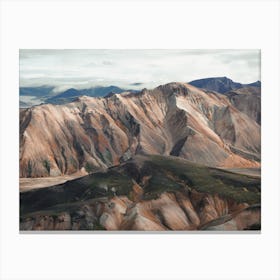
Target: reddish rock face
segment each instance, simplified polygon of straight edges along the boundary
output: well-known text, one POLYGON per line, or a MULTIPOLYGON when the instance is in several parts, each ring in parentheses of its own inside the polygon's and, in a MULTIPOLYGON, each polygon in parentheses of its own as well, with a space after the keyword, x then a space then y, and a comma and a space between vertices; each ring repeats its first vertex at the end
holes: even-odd
POLYGON ((260 177, 241 174, 197 164, 177 157, 153 155, 139 155, 117 166, 110 168, 106 171, 98 172, 51 187, 34 189, 20 193, 20 230, 147 230, 231 230, 260 229, 260 218, 261 182, 260 177))
POLYGON ((78 171, 83 167, 89 172, 116 165, 138 153, 169 155, 178 156, 196 162, 219 167, 260 167, 260 125, 256 122, 257 106, 248 110, 237 101, 216 93, 205 92, 187 84, 171 83, 151 90, 144 90, 139 93, 125 93, 104 98, 81 97, 77 101, 63 105, 41 105, 20 111, 20 177, 34 177, 55 176, 65 174, 71 174, 78 171))
POLYGON ((244 113, 248 116, 253 119, 259 124, 261 124, 261 88, 259 87, 255 87, 249 86, 251 87, 245 87, 226 93, 226 95, 234 106, 240 111, 244 113))
POLYGON ((104 201, 86 202, 77 210, 71 214, 66 212, 59 213, 55 216, 38 214, 34 213, 32 217, 24 218, 20 226, 21 230, 94 230, 98 229, 109 230, 163 231, 168 230, 243 230, 260 224, 260 206, 250 207, 245 203, 234 203, 217 195, 202 194, 198 195, 189 195, 179 192, 166 192, 161 194, 159 198, 155 199, 141 201, 131 200, 125 196, 116 197, 104 201), (96 221, 100 224, 99 228, 96 227, 96 221))

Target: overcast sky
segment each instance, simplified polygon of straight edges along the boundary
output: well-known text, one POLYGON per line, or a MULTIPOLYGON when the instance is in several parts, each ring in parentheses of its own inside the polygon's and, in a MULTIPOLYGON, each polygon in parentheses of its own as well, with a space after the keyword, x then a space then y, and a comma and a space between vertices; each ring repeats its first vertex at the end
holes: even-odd
POLYGON ((246 83, 254 82, 260 79, 260 50, 139 50, 70 50, 20 50, 20 86, 38 86, 47 85, 54 86, 57 92, 71 87, 78 88, 87 88, 95 86, 102 86, 115 85, 120 87, 132 89, 141 88, 152 88, 162 84, 174 81, 179 82, 189 82, 193 80, 202 78, 226 76, 237 82, 246 83))

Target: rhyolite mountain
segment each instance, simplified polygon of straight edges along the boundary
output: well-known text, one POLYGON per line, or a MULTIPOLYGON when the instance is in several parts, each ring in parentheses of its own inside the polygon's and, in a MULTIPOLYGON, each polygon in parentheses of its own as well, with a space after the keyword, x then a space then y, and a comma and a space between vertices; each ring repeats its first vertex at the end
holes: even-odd
MULTIPOLYGON (((149 154, 180 157, 193 162, 215 167, 259 167, 261 150, 260 131, 260 106, 251 104, 250 99, 243 103, 249 93, 239 92, 233 92, 226 95, 199 89, 189 84, 173 82, 150 90, 145 89, 137 93, 125 92, 118 94, 111 94, 105 98, 84 96, 76 98, 73 102, 61 105, 45 104, 22 110, 20 114, 20 177, 29 177, 56 176, 63 174, 70 174, 84 168, 89 172, 104 170, 110 167, 118 165, 138 154, 149 154)), ((258 94, 251 93, 250 98, 259 98, 258 94)), ((246 91, 251 91, 249 86, 246 91)))
POLYGON ((254 86, 260 88, 261 86, 261 82, 259 81, 253 83, 247 84, 243 84, 235 82, 230 79, 226 77, 214 77, 212 78, 208 78, 200 79, 189 82, 189 84, 190 84, 196 87, 201 88, 208 90, 213 91, 220 93, 226 93, 226 92, 239 89, 243 87, 250 87, 254 86))
POLYGON ((150 231, 185 230, 260 230, 261 226, 260 191, 260 178, 238 174, 193 163, 177 157, 153 155, 136 155, 127 161, 109 169, 105 172, 97 172, 79 179, 73 180, 56 186, 20 193, 20 230, 146 230, 150 231))

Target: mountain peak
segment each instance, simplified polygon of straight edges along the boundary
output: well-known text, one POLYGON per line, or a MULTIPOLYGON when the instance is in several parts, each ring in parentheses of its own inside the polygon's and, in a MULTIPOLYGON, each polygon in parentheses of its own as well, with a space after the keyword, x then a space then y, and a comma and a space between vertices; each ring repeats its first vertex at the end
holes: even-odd
POLYGON ((117 94, 116 92, 112 91, 110 92, 106 95, 105 94, 104 98, 109 98, 117 94))
POLYGON ((235 82, 229 78, 225 76, 223 77, 216 77, 201 79, 192 81, 188 84, 190 84, 199 88, 202 88, 211 91, 213 91, 224 94, 224 93, 241 88, 248 85, 253 86, 259 86, 260 88, 260 84, 254 84, 256 83, 250 84, 243 84, 235 82))
POLYGON ((257 80, 258 81, 248 84, 246 85, 249 86, 261 87, 261 81, 257 80))
POLYGON ((216 77, 206 78, 195 80, 188 83, 196 87, 205 89, 210 91, 214 91, 220 93, 225 93, 230 91, 239 89, 245 87, 252 86, 261 88, 261 83, 259 80, 255 82, 247 84, 243 84, 241 83, 235 82, 231 79, 225 76, 221 77, 216 77))

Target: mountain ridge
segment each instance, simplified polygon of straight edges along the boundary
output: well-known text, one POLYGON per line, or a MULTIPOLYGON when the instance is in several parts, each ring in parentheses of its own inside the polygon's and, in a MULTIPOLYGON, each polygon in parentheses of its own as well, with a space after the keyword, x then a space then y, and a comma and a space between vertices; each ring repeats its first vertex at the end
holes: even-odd
MULTIPOLYGON (((63 104, 71 102, 77 97, 85 95, 93 97, 104 97, 109 94, 112 93, 118 94, 127 91, 127 90, 113 85, 108 86, 97 86, 89 88, 80 89, 72 88, 59 92, 54 91, 55 88, 50 86, 28 87, 20 87, 20 107, 22 108, 31 107, 35 105, 39 105, 43 103, 46 104, 63 104), (29 98, 33 100, 33 102, 26 102, 25 99, 29 98)), ((137 92, 137 90, 129 90, 129 91, 133 92, 137 92)))
POLYGON ((62 105, 45 104, 21 111, 20 120, 20 173, 20 177, 30 177, 53 176, 73 173, 84 167, 90 172, 119 164, 135 154, 152 154, 173 155, 212 166, 241 167, 260 167, 260 126, 247 113, 245 107, 241 113, 226 96, 212 92, 207 93, 187 83, 173 83, 159 86, 152 90, 145 89, 136 93, 126 92, 122 94, 113 95, 106 98, 78 97, 75 101, 62 105))
MULTIPOLYGON (((87 88, 78 89, 76 88, 69 88, 63 91, 57 92, 54 91, 55 87, 46 85, 42 86, 32 87, 20 87, 19 91, 20 93, 20 107, 25 108, 30 107, 44 103, 59 104, 63 104, 68 103, 73 101, 76 97, 85 95, 93 97, 104 97, 109 94, 117 94, 128 91, 132 93, 136 93, 142 90, 136 90, 121 88, 117 86, 113 85, 107 86, 98 86, 87 88), (29 101, 30 97, 32 100, 29 101)), ((261 87, 261 82, 257 81, 253 83, 247 84, 243 84, 234 82, 230 79, 226 77, 215 77, 213 78, 208 78, 200 79, 189 82, 189 84, 193 85, 199 88, 203 88, 207 90, 214 91, 220 93, 225 93, 229 91, 237 89, 248 86, 252 87, 253 86, 259 88, 261 87)), ((141 85, 141 83, 133 83, 130 85, 141 85)))
POLYGON ((208 90, 215 91, 219 93, 225 93, 232 90, 236 90, 241 88, 250 86, 261 87, 261 82, 259 81, 247 84, 238 83, 224 76, 225 77, 219 77, 205 78, 192 81, 188 83, 199 88, 202 88, 208 90))

